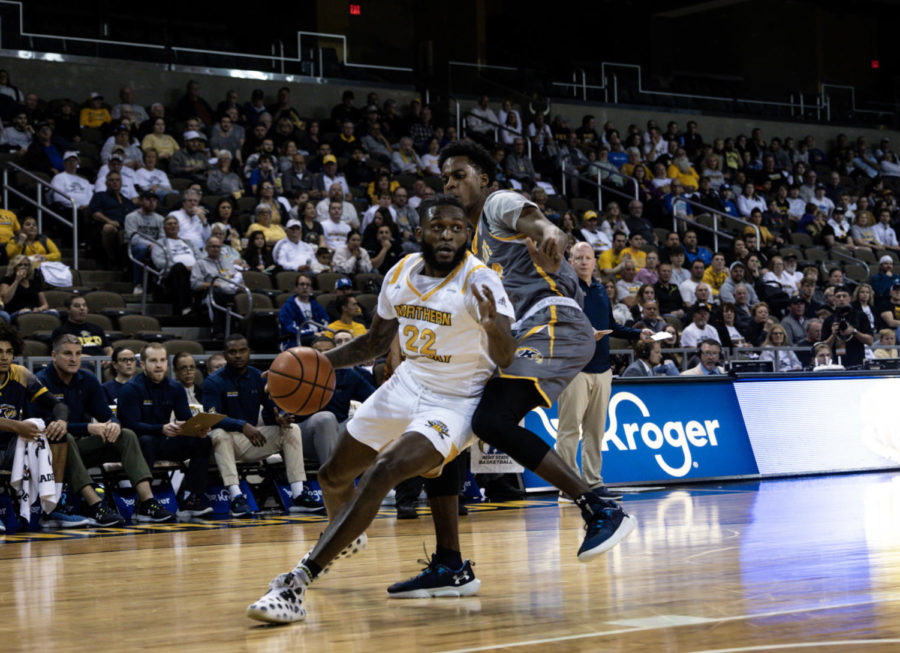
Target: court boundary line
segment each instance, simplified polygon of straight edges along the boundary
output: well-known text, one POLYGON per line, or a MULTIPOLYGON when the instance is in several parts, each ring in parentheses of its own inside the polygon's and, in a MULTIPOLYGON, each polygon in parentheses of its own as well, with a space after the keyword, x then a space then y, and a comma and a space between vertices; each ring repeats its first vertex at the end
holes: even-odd
MULTIPOLYGON (((485 646, 444 650, 439 653, 471 653, 482 651, 522 647, 585 639, 607 637, 616 635, 682 627, 686 625, 699 625, 697 624, 683 624, 675 625, 669 624, 654 626, 621 628, 614 630, 531 640, 517 642, 497 643, 485 646)), ((840 609, 881 603, 900 602, 900 595, 889 595, 883 598, 822 606, 816 606, 798 609, 771 611, 763 613, 735 615, 727 617, 701 617, 709 624, 765 618, 804 613, 840 609)), ((752 648, 744 649, 723 649, 723 651, 743 651, 762 650, 752 648)), ((763 648, 770 650, 778 645, 769 644, 763 648)), ((716 653, 710 650, 702 653, 716 653)))

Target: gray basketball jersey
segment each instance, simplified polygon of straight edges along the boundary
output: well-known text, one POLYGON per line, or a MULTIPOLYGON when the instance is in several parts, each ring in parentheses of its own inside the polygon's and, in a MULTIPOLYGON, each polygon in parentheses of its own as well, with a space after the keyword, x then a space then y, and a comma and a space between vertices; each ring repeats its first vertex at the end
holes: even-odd
POLYGON ((534 264, 528 252, 525 235, 516 230, 516 224, 523 209, 527 206, 537 206, 513 191, 496 191, 486 199, 472 242, 472 252, 499 275, 512 302, 517 316, 523 316, 531 305, 547 297, 570 297, 583 306, 583 294, 578 284, 576 272, 564 258, 556 274, 550 274, 534 264))

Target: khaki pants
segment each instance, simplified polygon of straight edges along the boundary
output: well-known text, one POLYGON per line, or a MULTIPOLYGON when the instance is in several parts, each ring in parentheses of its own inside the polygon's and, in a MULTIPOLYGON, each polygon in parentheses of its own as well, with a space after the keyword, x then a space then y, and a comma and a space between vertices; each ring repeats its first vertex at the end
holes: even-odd
POLYGON ((276 425, 258 427, 266 440, 266 445, 259 447, 254 446, 242 432, 228 432, 222 429, 213 429, 209 435, 213 445, 215 460, 225 486, 238 485, 239 479, 235 462, 254 462, 276 453, 282 452, 289 483, 306 480, 301 432, 299 426, 292 424, 287 430, 276 425))
POLYGON ((611 395, 612 371, 608 370, 602 373, 592 373, 580 372, 560 395, 558 402, 559 418, 557 440, 555 448, 560 457, 574 470, 578 471, 576 459, 580 435, 582 442, 582 478, 592 489, 603 485, 601 470, 602 464, 602 444, 605 428, 607 409, 611 395))

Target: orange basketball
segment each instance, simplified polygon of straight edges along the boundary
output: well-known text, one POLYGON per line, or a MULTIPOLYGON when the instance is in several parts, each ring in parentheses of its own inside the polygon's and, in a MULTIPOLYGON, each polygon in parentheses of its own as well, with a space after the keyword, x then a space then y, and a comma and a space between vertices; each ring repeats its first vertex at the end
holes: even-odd
POLYGON ((288 413, 299 415, 308 415, 319 411, 330 401, 335 389, 335 374, 330 362, 323 354, 312 348, 298 346, 287 350, 278 355, 271 364, 267 378, 268 392, 277 406, 288 413))

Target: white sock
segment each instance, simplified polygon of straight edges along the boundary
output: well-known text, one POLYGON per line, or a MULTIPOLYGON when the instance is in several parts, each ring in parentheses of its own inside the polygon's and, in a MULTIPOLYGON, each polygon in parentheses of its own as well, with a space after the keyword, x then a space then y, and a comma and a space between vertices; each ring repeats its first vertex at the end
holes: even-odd
POLYGON ((64 483, 55 483, 55 487, 57 495, 62 496, 63 488, 64 483))
POLYGON ((227 488, 231 500, 242 494, 239 485, 229 485, 227 488))
POLYGON ((299 481, 290 483, 292 498, 297 498, 302 494, 304 487, 303 481, 299 481))

